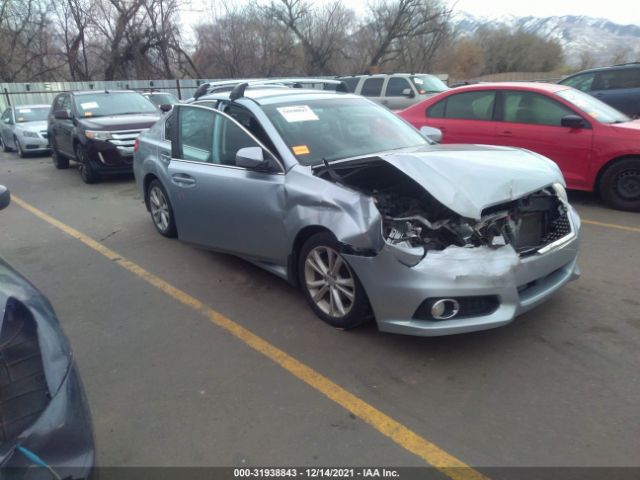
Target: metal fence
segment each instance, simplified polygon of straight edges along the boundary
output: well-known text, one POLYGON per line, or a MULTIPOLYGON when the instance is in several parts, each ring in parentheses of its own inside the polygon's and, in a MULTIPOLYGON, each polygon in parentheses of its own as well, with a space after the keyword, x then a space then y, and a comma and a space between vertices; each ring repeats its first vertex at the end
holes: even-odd
POLYGON ((105 81, 65 82, 42 82, 20 83, 0 83, 0 106, 3 111, 7 106, 14 105, 37 104, 51 104, 55 96, 59 93, 67 91, 92 90, 105 90, 128 89, 142 91, 156 90, 173 93, 180 99, 190 98, 201 83, 222 79, 185 79, 175 80, 139 80, 105 81))

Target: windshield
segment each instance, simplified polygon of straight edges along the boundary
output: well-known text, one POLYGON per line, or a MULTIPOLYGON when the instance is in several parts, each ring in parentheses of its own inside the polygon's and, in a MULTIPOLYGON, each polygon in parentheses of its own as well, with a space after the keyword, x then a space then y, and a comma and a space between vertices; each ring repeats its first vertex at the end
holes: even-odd
POLYGON ((413 76, 412 80, 417 89, 419 94, 432 93, 437 93, 448 90, 447 85, 437 77, 430 75, 421 75, 419 76, 413 76))
POLYGON ((168 93, 152 93, 154 94, 149 94, 146 98, 153 104, 159 107, 161 105, 173 105, 178 103, 178 99, 172 94, 168 93))
POLYGON ((329 161, 428 144, 421 134, 390 111, 365 99, 355 98, 333 98, 327 99, 282 103, 264 106, 264 110, 287 145, 302 165, 318 165, 324 160, 329 161))
POLYGON ((133 92, 112 92, 108 93, 98 93, 90 95, 78 95, 74 99, 76 109, 80 117, 94 117, 129 114, 143 114, 158 113, 156 107, 140 94, 133 92))
POLYGON ((50 107, 30 107, 16 107, 15 112, 16 123, 22 123, 38 121, 46 121, 50 107))
POLYGON ((557 92, 556 94, 569 102, 601 123, 620 123, 630 121, 629 117, 592 96, 575 89, 568 89, 557 92))

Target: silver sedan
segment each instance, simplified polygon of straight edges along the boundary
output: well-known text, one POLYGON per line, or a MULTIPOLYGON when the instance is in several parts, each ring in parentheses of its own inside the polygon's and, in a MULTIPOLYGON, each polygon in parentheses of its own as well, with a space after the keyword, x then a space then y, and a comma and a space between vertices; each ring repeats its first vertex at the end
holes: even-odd
POLYGON ((300 287, 313 310, 324 321, 338 328, 350 328, 373 318, 381 331, 427 336, 453 334, 502 326, 544 301, 580 273, 576 264, 581 220, 567 201, 563 177, 554 162, 528 151, 501 147, 458 145, 437 146, 391 112, 359 96, 322 91, 241 85, 230 91, 205 96, 190 105, 177 105, 174 110, 139 138, 134 158, 134 174, 158 233, 221 252, 238 255, 300 287))
POLYGON ((0 118, 0 146, 4 152, 15 150, 21 158, 29 153, 41 153, 50 151, 50 146, 47 131, 47 116, 50 109, 50 105, 25 105, 8 107, 2 114, 0 118))

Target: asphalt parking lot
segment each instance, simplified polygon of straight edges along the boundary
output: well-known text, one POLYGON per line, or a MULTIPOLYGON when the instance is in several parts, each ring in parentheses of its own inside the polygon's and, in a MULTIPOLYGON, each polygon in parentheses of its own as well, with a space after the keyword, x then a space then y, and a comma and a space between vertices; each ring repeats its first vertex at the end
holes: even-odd
POLYGON ((452 457, 477 468, 503 466, 640 466, 640 251, 640 214, 606 210, 591 195, 574 193, 569 196, 584 220, 580 263, 583 278, 567 286, 551 300, 506 327, 478 333, 436 338, 416 338, 379 333, 372 324, 347 332, 331 329, 314 316, 301 294, 285 282, 240 259, 197 249, 157 235, 131 178, 117 178, 95 185, 85 185, 75 170, 55 171, 49 156, 20 159, 15 154, 0 154, 0 180, 16 197, 61 223, 57 227, 15 202, 0 214, 0 255, 49 297, 71 342, 92 408, 99 466, 239 465, 424 466, 425 460, 411 451, 411 441, 396 441, 381 432, 381 423, 363 421, 358 403, 350 411, 318 389, 252 348, 251 342, 234 336, 206 315, 212 311, 234 322, 318 373, 452 457), (192 307, 133 271, 138 266, 205 305, 192 307), (63 223, 121 256, 110 258, 59 228, 63 223), (124 269, 118 258, 127 258, 135 267, 124 269))

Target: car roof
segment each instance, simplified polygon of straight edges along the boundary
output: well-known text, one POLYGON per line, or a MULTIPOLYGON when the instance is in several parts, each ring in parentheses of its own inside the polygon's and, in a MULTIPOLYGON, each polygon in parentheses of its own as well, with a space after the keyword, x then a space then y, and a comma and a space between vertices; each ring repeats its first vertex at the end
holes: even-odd
MULTIPOLYGON (((263 88, 257 86, 253 88, 247 88, 244 93, 244 98, 248 98, 253 100, 259 104, 267 104, 282 103, 293 100, 298 100, 302 101, 309 100, 314 100, 320 98, 361 98, 359 96, 347 93, 338 93, 328 90, 295 88, 270 88, 272 87, 263 88)), ((231 91, 224 91, 210 94, 199 97, 197 101, 210 100, 229 100, 231 91)))
POLYGON ((28 104, 26 105, 16 105, 11 108, 17 109, 32 108, 49 108, 52 106, 49 104, 28 104))
POLYGON ((506 90, 532 90, 543 91, 553 93, 571 88, 565 85, 551 83, 537 82, 487 82, 461 86, 447 91, 447 93, 452 94, 459 92, 470 90, 470 91, 495 89, 506 90))
POLYGON ((563 78, 563 80, 580 74, 596 72, 609 71, 623 70, 630 69, 640 69, 640 62, 631 62, 629 63, 619 64, 608 66, 592 68, 580 71, 563 78))
POLYGON ((96 90, 74 91, 66 92, 76 96, 81 96, 94 94, 115 93, 137 93, 133 90, 129 90, 123 89, 124 90, 94 89, 96 90))

